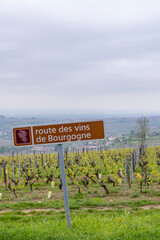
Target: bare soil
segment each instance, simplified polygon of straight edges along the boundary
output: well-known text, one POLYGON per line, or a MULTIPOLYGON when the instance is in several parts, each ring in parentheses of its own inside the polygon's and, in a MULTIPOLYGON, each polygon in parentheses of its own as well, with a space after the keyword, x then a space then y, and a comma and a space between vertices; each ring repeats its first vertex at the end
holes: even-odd
MULTIPOLYGON (((47 209, 28 209, 22 210, 22 212, 27 213, 29 213, 33 211, 38 212, 44 212, 51 211, 60 212, 66 210, 63 208, 59 209, 49 208, 47 209)), ((81 210, 85 210, 94 209, 102 211, 107 210, 113 210, 116 208, 110 207, 97 207, 89 208, 83 207, 85 208, 81 208, 81 210)), ((151 208, 160 209, 160 205, 148 205, 140 207, 140 209, 147 210, 151 208)), ((8 212, 14 211, 10 209, 3 209, 5 210, 1 210, 0 213, 1 214, 8 212)), ((132 209, 128 207, 127 207, 127 209, 132 209)))

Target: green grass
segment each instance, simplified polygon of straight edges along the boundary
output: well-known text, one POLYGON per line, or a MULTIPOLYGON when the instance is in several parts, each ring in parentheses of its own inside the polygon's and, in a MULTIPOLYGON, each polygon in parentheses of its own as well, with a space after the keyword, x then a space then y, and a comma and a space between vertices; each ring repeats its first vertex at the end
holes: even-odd
POLYGON ((6 215, 0 216, 0 239, 3 240, 10 239, 17 240, 24 240, 28 239, 33 240, 74 240, 85 239, 96 240, 100 239, 111 240, 128 240, 132 239, 141 240, 154 240, 160 239, 160 230, 159 226, 160 218, 160 210, 151 209, 153 210, 141 211, 135 211, 137 212, 122 210, 108 210, 103 212, 95 211, 83 211, 71 212, 71 220, 72 224, 71 228, 66 228, 66 221, 64 213, 53 213, 49 215, 45 213, 38 214, 33 211, 28 215, 24 215, 19 212, 16 212, 11 214, 7 213, 6 215))
POLYGON ((23 189, 17 191, 18 198, 16 199, 10 191, 4 189, 4 186, 0 185, 0 189, 3 194, 2 200, 0 200, 0 211, 6 209, 11 209, 11 212, 0 212, 0 240, 7 239, 32 239, 51 239, 63 240, 82 239, 107 239, 111 240, 126 239, 148 239, 160 239, 159 221, 160 209, 154 209, 154 206, 160 205, 160 192, 157 183, 152 184, 152 188, 144 186, 143 189, 143 194, 140 194, 140 190, 137 186, 136 178, 131 189, 127 188, 127 195, 124 197, 124 189, 119 186, 113 187, 112 184, 107 184, 110 194, 107 196, 102 188, 97 184, 91 184, 89 189, 87 189, 82 186, 81 193, 77 193, 77 187, 70 185, 68 186, 69 200, 69 204, 71 212, 71 216, 72 226, 70 230, 66 226, 66 220, 64 208, 63 191, 59 190, 57 186, 52 190, 53 194, 52 199, 47 199, 48 187, 43 182, 35 183, 33 192, 29 192, 29 187, 27 186, 23 189), (147 205, 152 206, 153 209, 147 210, 140 208, 147 205), (24 209, 29 209, 29 212, 23 212, 24 209), (46 212, 42 209, 48 209, 46 212), (39 208, 39 212, 35 210, 39 208))
POLYGON ((64 207, 64 203, 61 201, 55 200, 55 201, 39 202, 25 202, 9 203, 2 203, 0 206, 0 210, 5 209, 19 210, 28 209, 32 209, 37 208, 39 209, 44 208, 42 209, 50 208, 59 209, 63 207, 64 207))
MULTIPOLYGON (((117 208, 122 207, 126 207, 133 208, 137 207, 138 208, 147 205, 159 205, 160 201, 158 199, 157 201, 149 199, 137 199, 137 195, 136 194, 132 196, 131 197, 130 199, 126 198, 121 199, 115 198, 114 200, 106 198, 99 197, 89 198, 83 198, 81 195, 77 194, 75 198, 73 198, 69 199, 69 203, 70 209, 90 208, 107 207, 117 208)), ((64 208, 64 201, 62 200, 47 200, 41 202, 40 200, 39 202, 33 201, 20 201, 9 203, 10 202, 2 203, 0 205, 0 211, 4 209, 18 210, 31 209, 59 209, 64 208)))
POLYGON ((131 195, 131 198, 136 198, 140 197, 140 193, 138 192, 139 193, 135 193, 131 195))
MULTIPOLYGON (((125 197, 124 192, 120 190, 118 186, 115 189, 112 185, 108 185, 110 190, 109 197, 104 193, 103 189, 96 187, 97 185, 91 185, 90 190, 84 189, 81 193, 77 193, 77 189, 69 185, 69 203, 71 214, 72 227, 69 230, 66 226, 66 220, 64 208, 63 192, 56 187, 53 190, 53 199, 47 199, 48 190, 43 189, 40 191, 35 189, 34 191, 28 194, 28 188, 18 191, 19 199, 14 199, 13 194, 1 187, 4 196, 0 202, 0 210, 7 209, 11 209, 11 212, 0 212, 0 240, 7 239, 23 239, 38 239, 51 240, 55 239, 59 240, 86 239, 105 239, 109 240, 134 239, 138 240, 147 239, 160 239, 159 221, 160 221, 160 209, 154 209, 155 206, 160 204, 160 200, 159 196, 160 192, 157 185, 153 185, 153 189, 147 188, 143 189, 144 193, 140 194, 136 186, 135 182, 130 190, 129 188, 125 197), (144 210, 140 208, 147 205, 151 206, 154 208, 149 210, 144 210), (23 212, 24 209, 29 209, 29 212, 23 212), (46 213, 43 209, 49 209, 46 213), (34 198, 38 195, 38 199, 34 198), (36 211, 37 208, 41 211, 36 211), (57 209, 60 211, 55 211, 57 209)), ((35 188, 43 187, 43 183, 35 184, 35 188)))

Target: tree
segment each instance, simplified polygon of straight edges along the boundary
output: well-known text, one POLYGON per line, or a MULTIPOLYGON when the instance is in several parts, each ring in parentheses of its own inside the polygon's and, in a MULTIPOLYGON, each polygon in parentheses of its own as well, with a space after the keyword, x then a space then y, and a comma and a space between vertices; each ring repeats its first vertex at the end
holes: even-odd
POLYGON ((135 131, 138 138, 139 138, 141 145, 145 145, 146 139, 148 135, 150 130, 149 125, 149 120, 145 117, 141 117, 137 119, 137 124, 136 131, 135 131))
MULTIPOLYGON (((142 170, 142 175, 144 178, 144 183, 147 184, 148 184, 148 179, 149 181, 148 174, 148 167, 149 159, 147 158, 146 149, 146 144, 145 146, 146 139, 149 133, 150 128, 149 127, 149 121, 146 117, 142 117, 137 119, 137 123, 136 134, 139 139, 139 140, 141 144, 139 148, 139 164, 142 170)), ((140 184, 141 188, 141 193, 142 191, 142 181, 140 184)))
POLYGON ((148 136, 150 128, 149 127, 149 120, 145 117, 140 117, 142 118, 138 118, 137 121, 136 134, 136 135, 139 139, 140 143, 139 152, 139 158, 141 159, 145 156, 146 150, 145 152, 146 147, 145 145, 147 136, 148 136))

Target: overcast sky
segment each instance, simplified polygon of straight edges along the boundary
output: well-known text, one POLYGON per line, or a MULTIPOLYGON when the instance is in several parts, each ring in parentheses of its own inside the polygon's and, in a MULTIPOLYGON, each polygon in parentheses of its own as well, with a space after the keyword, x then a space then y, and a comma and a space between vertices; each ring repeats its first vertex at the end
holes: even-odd
POLYGON ((58 110, 75 110, 114 112, 120 111, 125 112, 143 112, 160 113, 160 0, 154 0, 49 0, 0 0, 0 109, 17 109, 42 111, 43 109, 51 111, 58 110))

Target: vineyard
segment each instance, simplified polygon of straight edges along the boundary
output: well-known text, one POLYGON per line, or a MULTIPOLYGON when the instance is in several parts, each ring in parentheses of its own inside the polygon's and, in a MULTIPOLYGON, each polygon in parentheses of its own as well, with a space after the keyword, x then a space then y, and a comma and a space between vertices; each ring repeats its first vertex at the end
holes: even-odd
MULTIPOLYGON (((152 147, 148 148, 140 147, 137 149, 101 150, 91 151, 78 151, 72 152, 64 151, 64 157, 68 188, 71 189, 71 194, 79 194, 79 196, 84 193, 92 196, 98 192, 105 197, 112 195, 126 195, 130 193, 135 194, 138 192, 141 194, 147 192, 147 189, 157 189, 160 182, 160 147, 152 147)), ((24 188, 26 192, 34 192, 34 187, 41 189, 41 187, 49 192, 48 198, 54 198, 54 194, 51 193, 57 193, 62 191, 62 186, 61 173, 58 153, 28 154, 29 155, 21 154, 12 154, 9 156, 0 156, 0 180, 1 190, 3 186, 5 191, 10 192, 15 199, 20 198, 20 193, 24 188)))

